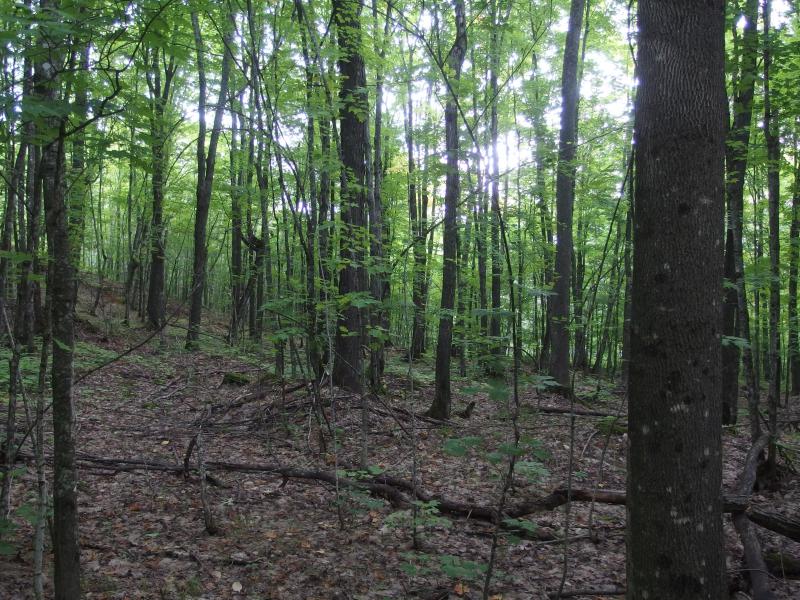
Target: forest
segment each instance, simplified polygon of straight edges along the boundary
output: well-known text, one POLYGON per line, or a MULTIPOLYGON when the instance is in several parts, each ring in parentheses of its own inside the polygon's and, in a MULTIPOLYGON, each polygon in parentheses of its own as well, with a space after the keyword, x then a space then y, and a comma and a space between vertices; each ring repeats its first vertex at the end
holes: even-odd
POLYGON ((0 599, 479 599, 778 600, 800 598, 800 323, 800 5, 789 0, 0 0, 0 599))

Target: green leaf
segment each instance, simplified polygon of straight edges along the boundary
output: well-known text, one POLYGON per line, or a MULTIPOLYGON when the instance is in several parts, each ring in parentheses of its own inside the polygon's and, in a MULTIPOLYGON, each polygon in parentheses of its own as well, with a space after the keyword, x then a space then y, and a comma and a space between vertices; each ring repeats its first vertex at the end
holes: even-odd
POLYGON ((0 540, 0 556, 14 556, 17 552, 17 548, 13 545, 7 542, 0 540))
POLYGON ((444 446, 444 452, 450 456, 459 457, 465 456, 470 448, 476 447, 482 443, 482 438, 474 436, 469 436, 462 438, 451 438, 445 441, 444 446))
POLYGON ((525 531, 529 533, 535 533, 538 529, 538 525, 531 521, 523 519, 511 518, 507 518, 502 521, 507 527, 520 530, 525 531))

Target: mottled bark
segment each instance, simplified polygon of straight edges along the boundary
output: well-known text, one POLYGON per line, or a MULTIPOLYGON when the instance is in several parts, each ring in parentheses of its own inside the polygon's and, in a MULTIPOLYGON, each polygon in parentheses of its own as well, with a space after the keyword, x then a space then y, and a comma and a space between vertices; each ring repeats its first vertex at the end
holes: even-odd
POLYGON ((629 401, 627 599, 658 598, 662 600, 719 599, 727 596, 722 530, 721 475, 721 307, 723 263, 725 104, 724 59, 724 2, 640 0, 638 7, 638 51, 639 85, 635 115, 636 171, 629 401))

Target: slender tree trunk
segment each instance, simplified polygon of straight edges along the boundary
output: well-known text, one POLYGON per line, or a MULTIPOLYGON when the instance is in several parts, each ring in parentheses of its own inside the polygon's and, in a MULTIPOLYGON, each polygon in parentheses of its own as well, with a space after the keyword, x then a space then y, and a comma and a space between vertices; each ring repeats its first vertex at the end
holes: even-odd
POLYGON ((622 381, 627 384, 629 376, 630 354, 631 301, 632 283, 632 269, 633 263, 631 254, 632 244, 633 200, 635 193, 635 177, 633 177, 629 189, 629 193, 631 201, 626 218, 625 241, 624 261, 625 277, 625 297, 623 311, 623 323, 621 360, 622 364, 622 381))
MULTIPOLYGON (((553 285, 553 234, 550 209, 548 205, 545 177, 545 135, 544 118, 541 110, 537 110, 534 116, 534 129, 536 152, 536 192, 540 227, 543 267, 543 284, 546 289, 553 285)), ((542 334, 540 338, 541 350, 539 357, 539 368, 544 369, 545 365, 549 365, 550 354, 551 310, 552 304, 550 296, 543 296, 542 301, 543 305, 542 334)), ((540 101, 537 97, 537 106, 540 101)))
POLYGON ((383 132, 383 90, 384 76, 382 64, 385 60, 385 49, 391 22, 391 3, 387 5, 382 38, 378 38, 378 7, 377 0, 373 0, 372 8, 376 39, 375 51, 379 59, 376 76, 375 117, 372 169, 372 194, 370 206, 370 254, 374 272, 371 277, 371 295, 376 302, 371 313, 371 331, 369 335, 370 360, 369 375, 370 390, 380 391, 385 364, 384 346, 388 328, 385 304, 389 290, 389 274, 386 270, 384 233, 385 229, 382 192, 383 172, 382 142, 383 132))
POLYGON ((573 368, 583 371, 587 366, 587 329, 591 334, 591 313, 594 308, 594 303, 588 306, 588 310, 584 315, 585 305, 585 299, 583 298, 585 273, 585 250, 588 224, 585 217, 579 213, 577 227, 578 242, 574 244, 572 274, 572 293, 574 305, 574 322, 575 326, 573 368))
MULTIPOLYGON (((246 277, 243 268, 243 221, 242 200, 244 188, 244 161, 245 140, 243 119, 239 120, 239 128, 237 124, 236 108, 231 97, 232 121, 230 160, 231 202, 231 318, 228 337, 231 344, 235 344, 238 339, 246 297, 244 293, 246 277), (236 144, 237 128, 239 141, 236 144)), ((240 97, 239 110, 244 107, 240 97)))
POLYGON ((226 20, 223 38, 224 48, 221 70, 219 94, 214 114, 214 120, 207 150, 205 146, 206 128, 205 122, 207 85, 204 55, 206 51, 204 45, 197 13, 193 11, 192 16, 199 86, 199 133, 197 143, 197 167, 196 208, 194 232, 194 252, 189 320, 186 344, 186 349, 195 349, 198 343, 204 296, 206 288, 207 242, 207 224, 216 163, 217 147, 222 127, 222 119, 227 98, 230 73, 232 38, 229 16, 226 20))
POLYGON ((449 54, 448 64, 450 81, 447 99, 445 106, 445 124, 447 167, 446 177, 443 246, 443 259, 442 288, 435 365, 435 395, 429 411, 430 416, 440 419, 449 419, 451 404, 450 373, 452 344, 453 311, 456 291, 457 246, 458 226, 457 216, 460 197, 458 112, 455 96, 466 51, 467 39, 465 11, 463 0, 454 0, 455 18, 455 40, 449 54))
POLYGON ((764 0, 763 6, 764 16, 764 56, 763 60, 764 78, 764 115, 763 126, 767 149, 767 168, 769 211, 769 247, 770 267, 769 342, 770 383, 768 396, 769 428, 771 436, 768 453, 768 466, 770 475, 774 476, 776 471, 778 427, 777 423, 780 398, 781 370, 780 343, 780 246, 779 238, 780 196, 780 143, 777 120, 772 107, 771 89, 772 43, 770 26, 771 16, 771 0, 764 0))
POLYGON ((413 257, 412 280, 412 296, 413 310, 411 344, 409 350, 409 360, 418 359, 425 352, 425 272, 426 268, 425 245, 426 233, 424 229, 425 215, 419 215, 418 205, 419 201, 419 191, 417 187, 417 176, 414 155, 415 150, 414 141, 414 112, 412 88, 413 58, 413 49, 409 49, 409 53, 406 108, 405 133, 407 156, 409 225, 413 257))
POLYGON ((500 182, 498 142, 498 98, 499 42, 499 30, 497 0, 491 0, 491 16, 492 22, 490 48, 490 71, 489 75, 490 111, 491 167, 491 220, 490 224, 491 264, 491 316, 489 326, 490 348, 490 358, 486 368, 491 376, 502 374, 502 366, 498 363, 502 346, 500 342, 501 325, 499 312, 501 308, 501 287, 502 265, 500 252, 499 219, 499 195, 500 182))
MULTIPOLYGON (((728 136, 729 141, 726 154, 727 180, 726 188, 727 218, 725 248, 725 277, 731 284, 726 288, 723 300, 723 335, 729 338, 739 335, 749 343, 749 315, 741 313, 740 305, 747 311, 746 299, 740 303, 739 296, 745 294, 742 251, 743 223, 742 219, 744 186, 747 163, 756 76, 756 63, 758 51, 758 33, 757 28, 758 0, 746 0, 744 13, 745 23, 742 41, 742 51, 733 99, 733 121, 728 136), (743 328, 744 321, 748 323, 747 327, 743 328)), ((738 344, 728 343, 723 346, 723 386, 722 390, 723 422, 727 424, 736 423, 738 415, 739 377, 740 350, 738 344)), ((748 387, 748 395, 751 403, 758 390, 748 387)), ((752 369, 752 360, 745 359, 745 369, 752 369)), ((748 381, 754 380, 754 374, 747 372, 748 381)))
POLYGON ((176 71, 175 59, 171 55, 164 69, 163 80, 161 71, 163 54, 158 49, 154 49, 147 74, 147 79, 150 96, 151 121, 150 125, 151 141, 151 172, 152 208, 150 230, 150 270, 147 303, 147 319, 149 327, 157 329, 163 325, 165 318, 165 252, 166 236, 163 219, 165 175, 165 147, 167 140, 167 125, 165 121, 165 112, 171 97, 171 84, 176 71))
MULTIPOLYGON (((43 144, 41 163, 46 229, 49 253, 48 288, 51 299, 52 357, 51 386, 54 440, 53 461, 54 474, 53 497, 53 530, 55 599, 60 600, 77 600, 80 596, 80 558, 78 538, 77 477, 75 462, 75 417, 73 397, 74 314, 76 282, 74 232, 70 230, 70 217, 66 202, 65 179, 64 122, 56 116, 46 121, 46 131, 41 132, 49 140, 43 144)), ((59 59, 53 53, 47 26, 43 25, 41 47, 44 54, 36 66, 34 92, 42 101, 53 104, 59 101, 57 80, 59 59)), ((42 0, 40 8, 48 20, 53 19, 49 11, 58 9, 58 4, 42 0)))
POLYGON ((721 348, 720 343, 723 254, 725 118, 724 45, 724 1, 713 2, 640 0, 638 7, 638 53, 639 85, 635 116, 636 177, 629 401, 627 599, 657 598, 661 600, 719 599, 727 597, 720 490, 722 477, 721 442, 721 348))
POLYGON ((794 178, 792 200, 792 216, 789 245, 790 256, 788 296, 787 306, 789 327, 787 344, 788 364, 790 379, 790 387, 792 394, 800 394, 800 348, 798 348, 798 315, 797 310, 798 288, 798 268, 800 261, 800 214, 800 162, 797 133, 795 133, 795 153, 794 178))
POLYGON ((552 299, 550 374, 564 390, 570 386, 569 349, 570 288, 573 245, 572 241, 573 205, 576 168, 574 162, 576 154, 578 89, 578 66, 580 39, 585 0, 571 0, 570 16, 563 62, 561 94, 562 102, 558 165, 556 180, 556 217, 557 221, 554 295, 552 299))

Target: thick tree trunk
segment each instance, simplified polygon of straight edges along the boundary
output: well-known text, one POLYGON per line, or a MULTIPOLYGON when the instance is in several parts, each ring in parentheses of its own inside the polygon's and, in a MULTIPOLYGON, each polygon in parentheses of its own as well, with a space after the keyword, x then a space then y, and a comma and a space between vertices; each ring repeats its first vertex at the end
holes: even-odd
POLYGON ((431 417, 442 419, 449 419, 451 403, 450 374, 452 345, 453 313, 457 284, 456 270, 457 266, 458 226, 457 216, 460 197, 459 150, 459 118, 455 96, 466 51, 467 40, 465 10, 463 0, 454 0, 455 18, 455 41, 450 51, 448 63, 450 82, 445 109, 445 125, 447 165, 445 195, 445 213, 444 217, 442 286, 435 366, 435 396, 428 412, 431 417))
POLYGON ((640 83, 635 113, 636 175, 629 405, 627 591, 628 599, 717 599, 727 597, 721 514, 721 356, 722 232, 724 213, 725 92, 724 73, 724 1, 699 3, 689 0, 668 3, 640 0, 638 7, 638 63, 640 83))
POLYGON ((359 393, 363 388, 362 348, 369 312, 362 308, 363 294, 369 290, 365 259, 365 244, 368 208, 367 187, 368 103, 365 68, 361 47, 360 3, 355 0, 335 0, 333 4, 333 20, 336 25, 340 56, 337 62, 342 79, 339 94, 340 104, 340 147, 342 163, 341 221, 343 229, 340 241, 340 257, 344 265, 339 276, 339 294, 344 306, 340 315, 336 334, 333 379, 336 385, 359 393))
POLYGON ((570 295, 573 244, 572 237, 573 211, 577 125, 577 108, 579 96, 578 79, 578 66, 580 39, 585 0, 572 0, 563 62, 561 92, 562 106, 556 184, 556 250, 554 295, 551 300, 551 340, 550 374, 563 389, 569 388, 570 382, 569 341, 570 295))

